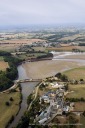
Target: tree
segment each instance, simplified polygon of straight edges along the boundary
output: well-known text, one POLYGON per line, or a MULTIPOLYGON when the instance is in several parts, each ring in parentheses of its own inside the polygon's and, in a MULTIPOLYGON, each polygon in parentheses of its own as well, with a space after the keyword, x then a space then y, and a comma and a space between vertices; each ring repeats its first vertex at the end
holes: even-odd
POLYGON ((81 79, 80 79, 81 82, 85 80, 81 79))
POLYGON ((68 90, 68 84, 67 84, 64 86, 66 91, 68 90))
POLYGON ((78 82, 79 81, 75 80, 74 84, 78 84, 78 82))
POLYGON ((8 105, 9 107, 10 103, 8 101, 5 103, 7 107, 8 105))
POLYGON ((62 75, 61 80, 65 82, 68 81, 68 77, 66 75, 62 75))
POLYGON ((85 110, 83 113, 83 116, 85 116, 85 110))
POLYGON ((10 101, 14 101, 15 100, 11 97, 10 96, 10 101))
POLYGON ((61 78, 62 74, 60 72, 56 74, 55 77, 61 78))

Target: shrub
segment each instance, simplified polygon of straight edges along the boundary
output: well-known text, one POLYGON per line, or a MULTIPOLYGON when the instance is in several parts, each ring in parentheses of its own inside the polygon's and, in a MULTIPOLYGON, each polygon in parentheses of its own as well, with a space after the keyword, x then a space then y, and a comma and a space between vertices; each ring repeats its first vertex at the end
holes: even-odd
POLYGON ((15 100, 11 97, 10 96, 10 101, 14 101, 15 100))
POLYGON ((8 105, 9 107, 10 103, 8 101, 5 103, 7 107, 8 105))

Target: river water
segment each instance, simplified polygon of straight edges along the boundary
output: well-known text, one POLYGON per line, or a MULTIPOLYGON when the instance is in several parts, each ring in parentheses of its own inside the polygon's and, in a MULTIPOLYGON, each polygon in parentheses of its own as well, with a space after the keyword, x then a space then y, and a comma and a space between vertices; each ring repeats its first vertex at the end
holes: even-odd
POLYGON ((51 60, 55 60, 64 61, 62 60, 69 62, 69 61, 74 62, 81 63, 79 64, 85 65, 85 58, 83 59, 81 59, 77 57, 76 59, 74 58, 75 59, 69 57, 71 56, 75 56, 76 54, 76 56, 80 55, 81 56, 85 56, 85 51, 84 53, 80 53, 66 52, 52 52, 53 56, 53 59, 51 60), (69 56, 68 57, 68 58, 65 57, 69 56))
MULTIPOLYGON (((21 118, 26 110, 27 110, 27 98, 33 91, 35 87, 38 83, 39 82, 30 82, 26 83, 22 83, 21 85, 22 89, 22 95, 23 97, 20 110, 18 114, 15 118, 14 120, 9 127, 10 128, 15 127, 18 123, 21 118)), ((27 79, 28 78, 24 69, 22 65, 21 65, 19 66, 18 67, 18 72, 19 78, 17 79, 27 79)))

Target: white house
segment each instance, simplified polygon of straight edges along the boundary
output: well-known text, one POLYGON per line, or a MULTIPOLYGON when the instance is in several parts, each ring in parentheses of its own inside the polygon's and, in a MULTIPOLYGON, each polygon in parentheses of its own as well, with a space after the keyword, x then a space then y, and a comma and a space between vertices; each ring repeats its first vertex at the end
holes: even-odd
POLYGON ((67 113, 68 111, 69 113, 69 108, 71 107, 67 106, 64 106, 63 111, 67 113))
POLYGON ((50 102, 49 97, 44 95, 45 96, 40 97, 40 103, 42 100, 43 99, 45 103, 49 103, 50 102))
POLYGON ((53 88, 60 88, 64 86, 65 85, 61 85, 57 83, 56 84, 52 83, 50 83, 50 86, 53 88))
POLYGON ((39 123, 40 124, 42 124, 46 122, 47 120, 47 118, 44 118, 40 120, 39 123))

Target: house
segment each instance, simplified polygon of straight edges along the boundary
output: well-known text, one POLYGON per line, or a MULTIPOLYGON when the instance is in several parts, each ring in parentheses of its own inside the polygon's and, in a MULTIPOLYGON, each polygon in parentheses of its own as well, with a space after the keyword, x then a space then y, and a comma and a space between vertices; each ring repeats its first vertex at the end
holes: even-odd
POLYGON ((51 98, 52 97, 55 97, 56 94, 54 93, 50 93, 51 98))
POLYGON ((39 123, 40 124, 42 124, 46 122, 47 120, 47 118, 44 118, 40 120, 39 123))
POLYGON ((70 108, 69 106, 64 106, 63 108, 63 112, 68 113, 70 108))
POLYGON ((64 86, 65 85, 61 85, 57 83, 56 84, 52 83, 50 83, 50 86, 53 88, 60 88, 64 86))
POLYGON ((45 103, 49 103, 50 102, 49 97, 44 95, 45 96, 40 97, 40 101, 41 103, 43 98, 44 102, 45 103))
POLYGON ((59 97, 63 97, 63 92, 60 92, 60 94, 59 92, 57 96, 59 97))

